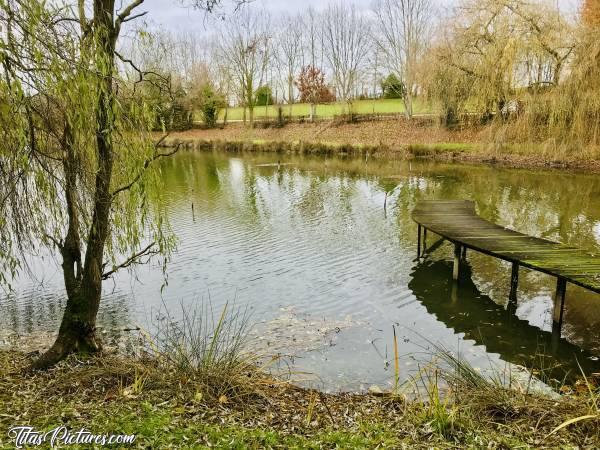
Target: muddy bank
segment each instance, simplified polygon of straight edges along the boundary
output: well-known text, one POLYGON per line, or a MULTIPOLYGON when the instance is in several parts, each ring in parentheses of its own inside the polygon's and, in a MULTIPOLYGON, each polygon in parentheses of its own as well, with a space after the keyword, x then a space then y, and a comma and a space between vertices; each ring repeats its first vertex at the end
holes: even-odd
POLYGON ((230 124, 223 128, 211 129, 197 129, 173 133, 162 143, 169 148, 180 144, 183 148, 210 151, 245 152, 271 152, 297 154, 343 155, 409 159, 414 158, 428 158, 433 160, 493 164, 505 167, 528 168, 553 168, 600 173, 600 156, 594 151, 568 152, 559 150, 551 144, 521 145, 488 144, 489 129, 478 127, 449 130, 436 125, 429 120, 420 119, 412 122, 395 120, 367 122, 354 124, 329 122, 313 124, 289 124, 282 128, 260 125, 251 130, 240 123, 230 124))
POLYGON ((208 140, 203 138, 181 137, 174 135, 162 142, 164 147, 173 148, 179 145, 182 149, 206 151, 245 152, 269 152, 285 154, 299 154, 332 156, 339 155, 397 159, 421 158, 447 162, 457 162, 494 165, 513 168, 548 169, 557 169, 595 173, 600 173, 600 160, 596 159, 570 158, 556 158, 542 154, 521 154, 499 149, 491 148, 482 144, 410 144, 391 147, 383 145, 355 144, 337 144, 299 141, 286 142, 282 141, 238 141, 208 140))
POLYGON ((475 143, 479 141, 482 128, 472 127, 458 128, 451 130, 438 126, 432 118, 416 118, 409 122, 405 119, 370 121, 351 123, 335 121, 326 121, 314 123, 289 123, 282 127, 278 127, 272 123, 257 123, 252 129, 241 123, 229 123, 224 128, 206 129, 195 129, 177 133, 176 137, 184 139, 188 138, 195 139, 235 141, 266 141, 324 143, 330 144, 373 145, 391 147, 413 144, 422 144, 475 143))

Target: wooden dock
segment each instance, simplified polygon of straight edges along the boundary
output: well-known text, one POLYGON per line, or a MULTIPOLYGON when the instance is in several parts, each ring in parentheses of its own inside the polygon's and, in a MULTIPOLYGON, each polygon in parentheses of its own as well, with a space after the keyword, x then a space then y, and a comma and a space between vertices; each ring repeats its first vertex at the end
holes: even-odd
POLYGON ((429 200, 419 202, 412 213, 412 218, 418 225, 418 258, 427 250, 427 231, 431 231, 454 244, 454 257, 453 278, 458 281, 462 262, 466 257, 466 250, 471 249, 512 263, 511 285, 509 303, 516 304, 516 295, 520 265, 538 271, 557 277, 557 283, 553 313, 553 330, 559 333, 562 325, 567 282, 581 286, 595 292, 600 293, 600 257, 581 249, 526 235, 490 222, 477 215, 474 202, 462 200, 429 200))

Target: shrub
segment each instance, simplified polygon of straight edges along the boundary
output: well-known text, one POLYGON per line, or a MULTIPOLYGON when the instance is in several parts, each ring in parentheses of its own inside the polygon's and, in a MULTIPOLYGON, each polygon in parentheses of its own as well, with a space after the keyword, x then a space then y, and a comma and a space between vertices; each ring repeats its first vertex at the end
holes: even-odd
POLYGON ((273 97, 271 87, 267 85, 263 85, 258 88, 255 92, 255 106, 264 106, 273 104, 273 97))
POLYGON ((194 104, 197 108, 206 127, 213 128, 216 126, 217 121, 220 110, 225 106, 225 100, 222 95, 219 94, 210 83, 205 83, 200 87, 198 92, 193 101, 194 104))
POLYGON ((381 83, 383 94, 383 98, 390 99, 399 99, 404 97, 405 89, 404 83, 394 74, 389 74, 381 83))

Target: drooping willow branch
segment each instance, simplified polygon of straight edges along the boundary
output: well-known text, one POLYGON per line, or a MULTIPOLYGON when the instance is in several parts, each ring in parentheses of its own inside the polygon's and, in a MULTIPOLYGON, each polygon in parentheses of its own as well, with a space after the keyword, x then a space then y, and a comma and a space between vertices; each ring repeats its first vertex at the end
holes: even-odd
MULTIPOLYGON (((173 155, 179 151, 181 144, 177 144, 177 145, 173 151, 165 153, 156 152, 152 158, 148 158, 144 163, 142 168, 138 174, 133 178, 131 182, 113 191, 111 195, 113 198, 120 193, 124 191, 128 190, 141 179, 145 172, 151 164, 153 162, 160 158, 164 157, 168 157, 173 155)), ((163 142, 167 135, 164 135, 155 145, 155 149, 159 146, 161 142, 163 142)))

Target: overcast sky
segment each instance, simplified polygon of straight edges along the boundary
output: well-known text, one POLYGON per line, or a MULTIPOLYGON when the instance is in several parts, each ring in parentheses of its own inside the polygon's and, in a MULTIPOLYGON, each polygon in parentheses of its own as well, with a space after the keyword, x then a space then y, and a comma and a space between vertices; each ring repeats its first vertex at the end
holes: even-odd
MULTIPOLYGON (((179 30, 205 32, 208 25, 204 13, 182 5, 182 0, 145 0, 139 10, 148 10, 147 20, 152 25, 159 25, 168 30, 175 31, 179 30)), ((253 0, 251 7, 267 9, 275 15, 282 13, 295 13, 305 10, 310 6, 317 10, 322 10, 335 1, 340 0, 253 0)), ((567 11, 576 11, 580 0, 551 0, 557 2, 561 8, 567 11)), ((353 3, 360 9, 368 9, 372 3, 372 0, 343 0, 349 3, 353 3)), ((456 0, 434 0, 437 4, 450 5, 456 0)), ((223 0, 224 4, 231 4, 233 0, 223 0)), ((124 0, 125 5, 129 1, 124 0)))

